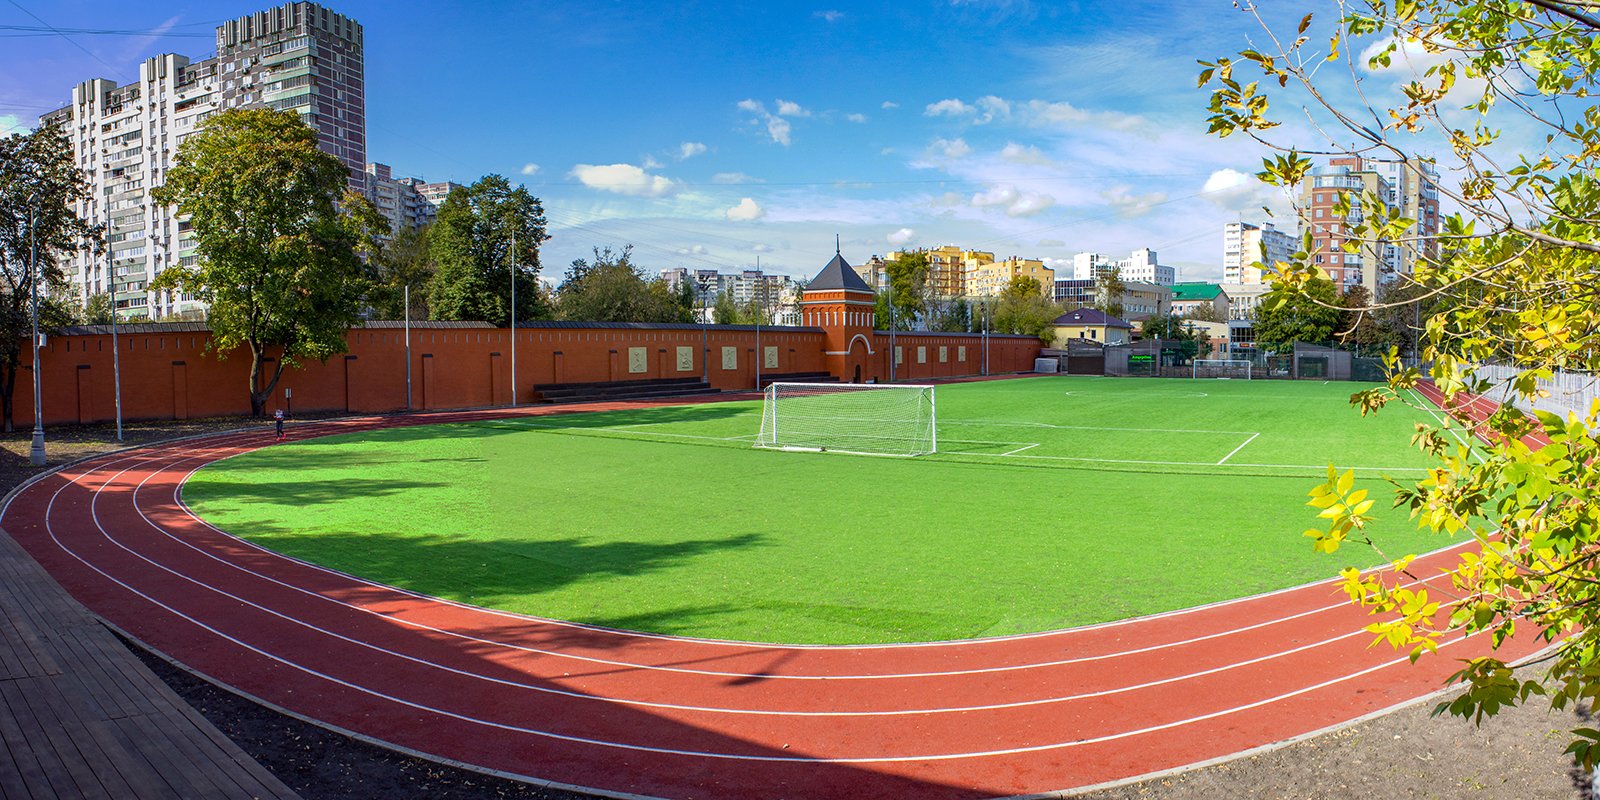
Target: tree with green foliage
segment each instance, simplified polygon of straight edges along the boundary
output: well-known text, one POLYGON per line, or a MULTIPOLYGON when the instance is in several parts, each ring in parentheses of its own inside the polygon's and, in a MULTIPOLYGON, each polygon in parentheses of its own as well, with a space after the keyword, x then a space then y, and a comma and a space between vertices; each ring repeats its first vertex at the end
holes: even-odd
POLYGON ((430 318, 428 291, 435 269, 429 242, 429 226, 409 228, 397 232, 386 242, 370 265, 374 273, 373 280, 367 299, 373 317, 386 320, 402 319, 406 317, 405 303, 409 286, 410 320, 424 320, 430 318))
POLYGON ((103 253, 103 226, 90 224, 73 213, 73 205, 89 197, 89 187, 81 171, 76 166, 71 145, 58 126, 44 126, 31 133, 17 133, 0 139, 0 411, 6 432, 13 431, 13 403, 16 380, 24 359, 31 361, 31 345, 25 353, 23 344, 32 338, 32 299, 37 295, 40 331, 48 331, 70 322, 72 312, 57 299, 67 288, 67 278, 60 262, 61 255, 87 249, 103 253))
POLYGON ((538 282, 540 246, 549 239, 541 201, 521 186, 513 188, 504 176, 488 175, 467 187, 455 189, 447 197, 429 231, 428 244, 435 270, 428 288, 428 302, 434 320, 486 321, 502 327, 511 321, 512 262, 516 267, 517 320, 545 318, 549 313, 538 282))
POLYGON ((728 325, 741 324, 741 310, 731 294, 724 292, 718 292, 713 308, 713 323, 719 325, 728 325))
POLYGON ((1159 339, 1165 342, 1171 342, 1178 352, 1178 363, 1186 363, 1196 358, 1207 358, 1211 352, 1209 334, 1188 323, 1189 319, 1173 314, 1167 315, 1153 315, 1140 322, 1142 337, 1146 339, 1159 339))
POLYGON ((1297 292, 1276 288, 1263 296, 1258 308, 1254 325, 1257 344, 1262 349, 1285 354, 1291 350, 1294 342, 1321 343, 1330 340, 1343 312, 1337 304, 1337 291, 1333 282, 1325 278, 1313 277, 1305 282, 1297 292))
POLYGON ((253 415, 260 416, 284 369, 308 359, 324 360, 346 349, 348 328, 357 322, 368 275, 361 254, 374 252, 376 235, 388 225, 368 201, 347 189, 348 172, 341 160, 318 149, 316 133, 293 112, 235 109, 218 114, 180 145, 164 183, 152 193, 158 203, 174 205, 191 220, 196 238, 196 265, 169 267, 152 282, 152 289, 185 291, 208 304, 213 348, 221 359, 242 345, 250 352, 249 395, 253 415), (273 350, 279 354, 270 376, 262 382, 261 363, 273 350))
POLYGON ((102 292, 90 296, 87 302, 82 305, 74 316, 76 322, 87 325, 103 325, 112 324, 113 310, 112 296, 110 292, 102 292))
POLYGON ((1095 303, 1093 307, 1113 317, 1122 318, 1124 310, 1123 301, 1127 291, 1126 283, 1121 276, 1120 268, 1114 268, 1098 271, 1094 277, 1095 303))
POLYGON ((898 330, 914 330, 924 323, 930 306, 931 264, 926 249, 896 253, 894 258, 884 263, 889 285, 877 292, 875 311, 880 324, 886 327, 892 322, 898 330), (892 297, 893 307, 889 306, 892 297))
MULTIPOLYGON (((1325 28, 1308 13, 1293 31, 1275 31, 1249 3, 1241 7, 1267 29, 1272 47, 1202 63, 1199 84, 1211 87, 1210 130, 1220 136, 1244 134, 1275 150, 1259 175, 1267 183, 1290 188, 1303 183, 1315 165, 1309 155, 1354 154, 1397 161, 1414 173, 1430 163, 1414 153, 1437 148, 1450 154, 1453 179, 1437 184, 1442 201, 1461 210, 1444 215, 1436 243, 1420 238, 1416 223, 1368 192, 1341 191, 1334 218, 1349 216, 1347 247, 1408 246, 1420 255, 1407 296, 1385 296, 1373 310, 1404 309, 1421 332, 1415 349, 1427 367, 1403 367, 1390 349, 1388 385, 1358 393, 1351 399, 1364 414, 1413 401, 1415 386, 1430 380, 1457 418, 1473 395, 1503 397, 1480 429, 1486 441, 1469 447, 1443 424, 1421 426, 1412 441, 1435 460, 1425 479, 1396 486, 1396 501, 1424 529, 1468 544, 1449 566, 1415 569, 1412 555, 1385 553, 1385 570, 1345 570, 1343 588, 1353 602, 1373 613, 1375 640, 1425 658, 1446 638, 1480 633, 1496 649, 1512 635, 1549 642, 1539 674, 1521 675, 1495 654, 1467 659, 1454 677, 1462 693, 1438 709, 1475 720, 1540 696, 1557 709, 1576 705, 1593 714, 1600 696, 1600 467, 1600 415, 1594 407, 1565 415, 1519 410, 1541 400, 1540 380, 1560 371, 1592 376, 1600 371, 1600 131, 1600 106, 1593 101, 1600 74, 1600 20, 1592 3, 1559 0, 1419 0, 1351 2, 1325 28), (1325 83, 1340 72, 1382 74, 1409 63, 1407 53, 1423 54, 1426 62, 1401 79, 1397 95, 1379 94, 1375 82, 1353 102, 1337 101, 1325 83), (1299 119, 1308 105, 1327 142, 1353 142, 1330 153, 1301 153, 1300 142, 1275 141, 1278 105, 1299 119), (1490 360, 1511 368, 1508 377, 1490 380, 1475 368, 1490 360), (1507 140, 1501 131, 1531 129, 1543 135, 1507 140), (1549 439, 1540 450, 1523 442, 1530 433, 1549 439), (1272 93, 1291 93, 1288 103, 1275 104, 1272 93), (1355 59, 1347 71, 1327 63, 1355 59)), ((1330 470, 1329 480, 1311 491, 1320 524, 1305 533, 1319 551, 1332 552, 1353 541, 1377 548, 1384 537, 1370 512, 1376 500, 1348 474, 1330 470)), ((1279 304, 1296 297, 1337 308, 1331 298, 1315 296, 1317 268, 1304 248, 1272 271, 1279 304)), ((1600 731, 1575 730, 1568 750, 1588 769, 1600 761, 1600 731)))
POLYGON ((1050 344, 1054 339, 1055 331, 1054 322, 1064 311, 1060 305, 1044 297, 1038 280, 1030 277, 1020 276, 1013 278, 992 308, 992 332, 1037 336, 1044 344, 1050 344))
POLYGON ((692 322, 692 311, 681 304, 681 295, 671 291, 664 279, 647 279, 643 272, 631 262, 632 248, 630 244, 615 252, 609 247, 593 249, 593 260, 579 259, 573 261, 556 293, 556 309, 559 319, 598 322, 692 322))
POLYGON ((931 304, 927 324, 928 330, 943 332, 967 332, 972 324, 972 312, 966 298, 958 298, 952 301, 937 301, 931 304))
POLYGON ((1343 310, 1335 327, 1335 339, 1339 344, 1363 354, 1381 354, 1398 342, 1389 341, 1370 309, 1373 303, 1372 293, 1363 285, 1355 284, 1346 288, 1339 296, 1339 304, 1343 310))

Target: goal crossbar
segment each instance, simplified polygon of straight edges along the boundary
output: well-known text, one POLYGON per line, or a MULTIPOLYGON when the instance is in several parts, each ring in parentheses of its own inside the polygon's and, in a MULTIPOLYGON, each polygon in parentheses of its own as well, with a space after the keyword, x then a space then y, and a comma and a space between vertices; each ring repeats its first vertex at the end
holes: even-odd
POLYGON ((936 453, 934 386, 929 385, 896 384, 780 383, 771 384, 764 392, 761 428, 754 446, 769 449, 908 457, 936 453))

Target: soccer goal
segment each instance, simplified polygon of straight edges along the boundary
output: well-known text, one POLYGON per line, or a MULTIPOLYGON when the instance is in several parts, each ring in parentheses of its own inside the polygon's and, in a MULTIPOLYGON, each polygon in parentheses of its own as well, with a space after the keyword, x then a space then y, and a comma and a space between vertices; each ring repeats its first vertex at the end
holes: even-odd
POLYGON ((765 392, 761 427, 755 446, 775 449, 909 457, 936 453, 934 386, 923 385, 794 383, 773 383, 765 392))
POLYGON ((1232 378, 1251 379, 1252 361, 1244 359, 1195 359, 1192 364, 1194 378, 1218 378, 1225 379, 1232 378))

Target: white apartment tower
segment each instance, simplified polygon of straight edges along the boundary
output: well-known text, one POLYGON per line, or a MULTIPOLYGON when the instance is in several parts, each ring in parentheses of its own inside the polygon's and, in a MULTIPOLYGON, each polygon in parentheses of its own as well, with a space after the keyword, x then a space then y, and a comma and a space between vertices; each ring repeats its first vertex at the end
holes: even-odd
POLYGON ((1175 268, 1159 264, 1156 252, 1148 248, 1132 251, 1130 258, 1114 261, 1098 253, 1086 252, 1075 254, 1073 258, 1073 280, 1092 280, 1113 269, 1118 269, 1123 280, 1170 286, 1176 282, 1175 268))
POLYGON ((1259 284, 1263 282, 1262 269, 1250 266, 1258 261, 1270 267, 1274 262, 1287 262, 1295 249, 1295 239, 1289 234, 1276 230, 1272 223, 1257 225, 1240 221, 1225 223, 1223 252, 1224 284, 1259 284))
POLYGON ((94 295, 113 291, 115 307, 122 316, 144 315, 153 319, 203 311, 204 306, 190 297, 150 291, 148 285, 160 271, 172 265, 194 263, 193 244, 186 221, 151 199, 150 190, 162 184, 180 143, 210 117, 226 109, 248 107, 295 110, 317 133, 320 148, 346 163, 351 188, 364 192, 367 185, 363 45, 362 26, 350 19, 310 2, 293 2, 226 22, 216 29, 216 55, 194 63, 183 55, 163 54, 142 62, 137 81, 122 85, 99 77, 74 86, 71 104, 41 116, 43 124, 58 124, 73 146, 75 158, 90 184, 90 197, 75 209, 84 220, 107 223, 111 260, 85 253, 73 254, 65 263, 79 303, 94 295))

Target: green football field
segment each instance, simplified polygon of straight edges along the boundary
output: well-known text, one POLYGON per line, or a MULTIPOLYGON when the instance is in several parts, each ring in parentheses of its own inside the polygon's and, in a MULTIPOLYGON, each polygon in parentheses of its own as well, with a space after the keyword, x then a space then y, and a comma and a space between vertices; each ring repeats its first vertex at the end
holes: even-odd
MULTIPOLYGON (((1384 476, 1413 481, 1427 462, 1407 445, 1415 423, 1431 414, 1397 406, 1363 419, 1347 402, 1361 384, 1050 376, 937 387, 939 453, 914 459, 754 449, 762 404, 742 401, 388 429, 273 445, 206 467, 187 482, 183 498, 209 522, 268 548, 394 586, 478 605, 620 628, 715 638, 794 643, 879 643, 993 636, 1100 622, 1223 600, 1330 577, 1344 566, 1374 564, 1380 557, 1362 546, 1318 556, 1300 533, 1316 521, 1303 501, 1330 464, 1358 470, 1359 483, 1388 498, 1384 476)), ((1380 499, 1382 539, 1389 557, 1440 547, 1380 499)))

